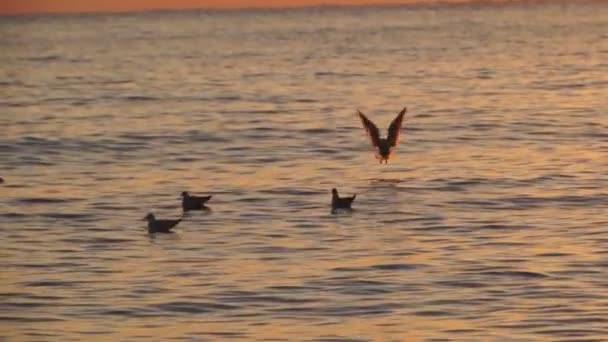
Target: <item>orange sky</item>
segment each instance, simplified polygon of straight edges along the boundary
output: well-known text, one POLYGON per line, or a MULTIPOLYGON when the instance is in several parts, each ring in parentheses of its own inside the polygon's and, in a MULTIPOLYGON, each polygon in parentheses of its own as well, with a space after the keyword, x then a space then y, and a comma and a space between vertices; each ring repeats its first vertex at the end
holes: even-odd
MULTIPOLYGON (((41 12, 81 12, 114 11, 129 11, 145 9, 212 8, 266 7, 276 7, 299 6, 331 4, 344 5, 385 4, 396 4, 437 2, 437 0, 0 0, 0 14, 7 14, 41 12)), ((440 2, 465 2, 468 0, 443 0, 440 2)))

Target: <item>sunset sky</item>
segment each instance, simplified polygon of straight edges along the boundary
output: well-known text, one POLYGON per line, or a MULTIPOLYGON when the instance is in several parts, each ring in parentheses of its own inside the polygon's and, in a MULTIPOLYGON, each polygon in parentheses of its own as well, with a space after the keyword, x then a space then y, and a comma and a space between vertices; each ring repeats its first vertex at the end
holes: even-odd
MULTIPOLYGON (((0 14, 32 13, 43 12, 81 12, 128 11, 148 9, 217 8, 267 7, 307 6, 316 5, 349 5, 394 4, 429 3, 438 2, 438 0, 79 0, 0 0, 0 14)), ((443 0, 440 2, 466 2, 471 0, 443 0)), ((500 2, 500 0, 484 0, 490 2, 500 2)))

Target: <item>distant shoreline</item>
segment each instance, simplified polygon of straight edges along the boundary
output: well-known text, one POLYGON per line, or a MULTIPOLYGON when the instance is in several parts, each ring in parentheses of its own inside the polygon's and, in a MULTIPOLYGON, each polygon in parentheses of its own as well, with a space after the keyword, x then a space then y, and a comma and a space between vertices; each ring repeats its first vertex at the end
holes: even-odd
POLYGON ((608 4, 608 2, 601 0, 440 0, 436 1, 430 0, 416 0, 400 3, 387 2, 383 3, 357 4, 333 4, 329 2, 325 4, 297 5, 229 7, 211 7, 207 6, 179 7, 162 7, 141 9, 141 8, 109 10, 92 9, 88 10, 74 10, 30 11, 21 9, 7 8, 1 7, 6 5, 0 5, 0 17, 27 16, 66 15, 81 15, 85 14, 92 15, 99 14, 103 15, 108 14, 126 14, 156 12, 174 12, 197 11, 222 12, 251 11, 300 10, 342 8, 367 8, 371 7, 382 8, 409 7, 429 7, 448 6, 452 7, 469 6, 488 6, 521 5, 558 4, 566 5, 589 4, 608 4))

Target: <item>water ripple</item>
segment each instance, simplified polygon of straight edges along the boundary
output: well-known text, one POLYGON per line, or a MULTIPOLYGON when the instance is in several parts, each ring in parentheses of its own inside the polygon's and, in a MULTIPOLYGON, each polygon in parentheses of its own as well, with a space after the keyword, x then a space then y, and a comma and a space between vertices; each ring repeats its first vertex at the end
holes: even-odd
POLYGON ((2 337, 6 340, 98 340, 397 341, 505 341, 509 340, 604 341, 608 335, 606 290, 608 286, 607 181, 606 48, 607 7, 599 2, 556 4, 467 4, 217 11, 153 11, 133 13, 17 16, 0 19, 5 48, 1 56, 0 175, 5 181, 0 188, 2 292, 0 298, 2 337), (367 112, 383 133, 402 105, 408 108, 401 139, 389 164, 378 165, 355 110, 367 112), (173 234, 148 234, 143 216, 150 211, 160 218, 183 218, 173 234), (182 213, 179 193, 213 194, 209 211, 182 213), (330 215, 330 188, 358 195, 352 212, 330 215))

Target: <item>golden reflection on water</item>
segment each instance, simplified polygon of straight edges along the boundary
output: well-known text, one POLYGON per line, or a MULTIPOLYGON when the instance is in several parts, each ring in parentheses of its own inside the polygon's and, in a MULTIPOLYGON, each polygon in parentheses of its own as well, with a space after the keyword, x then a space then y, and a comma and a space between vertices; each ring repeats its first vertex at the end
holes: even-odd
POLYGON ((309 12, 233 13, 209 16, 197 12, 48 18, 10 22, 46 44, 11 45, 11 63, 1 63, 0 72, 10 76, 16 59, 27 68, 26 79, 8 82, 0 139, 2 214, 2 337, 12 341, 39 339, 57 340, 216 339, 259 340, 311 340, 331 336, 383 341, 471 340, 565 340, 573 336, 599 340, 608 334, 604 324, 606 195, 606 102, 601 93, 604 79, 605 6, 505 6, 467 10, 450 8, 319 10, 312 17, 309 12), (384 127, 402 105, 408 106, 403 139, 388 165, 378 165, 355 113, 358 106, 384 127), (163 219, 181 217, 180 191, 213 195, 210 212, 187 214, 174 235, 149 237, 141 218, 151 210, 163 219), (358 196, 352 213, 329 214, 330 188, 358 196), (65 51, 47 51, 46 31, 65 51))

